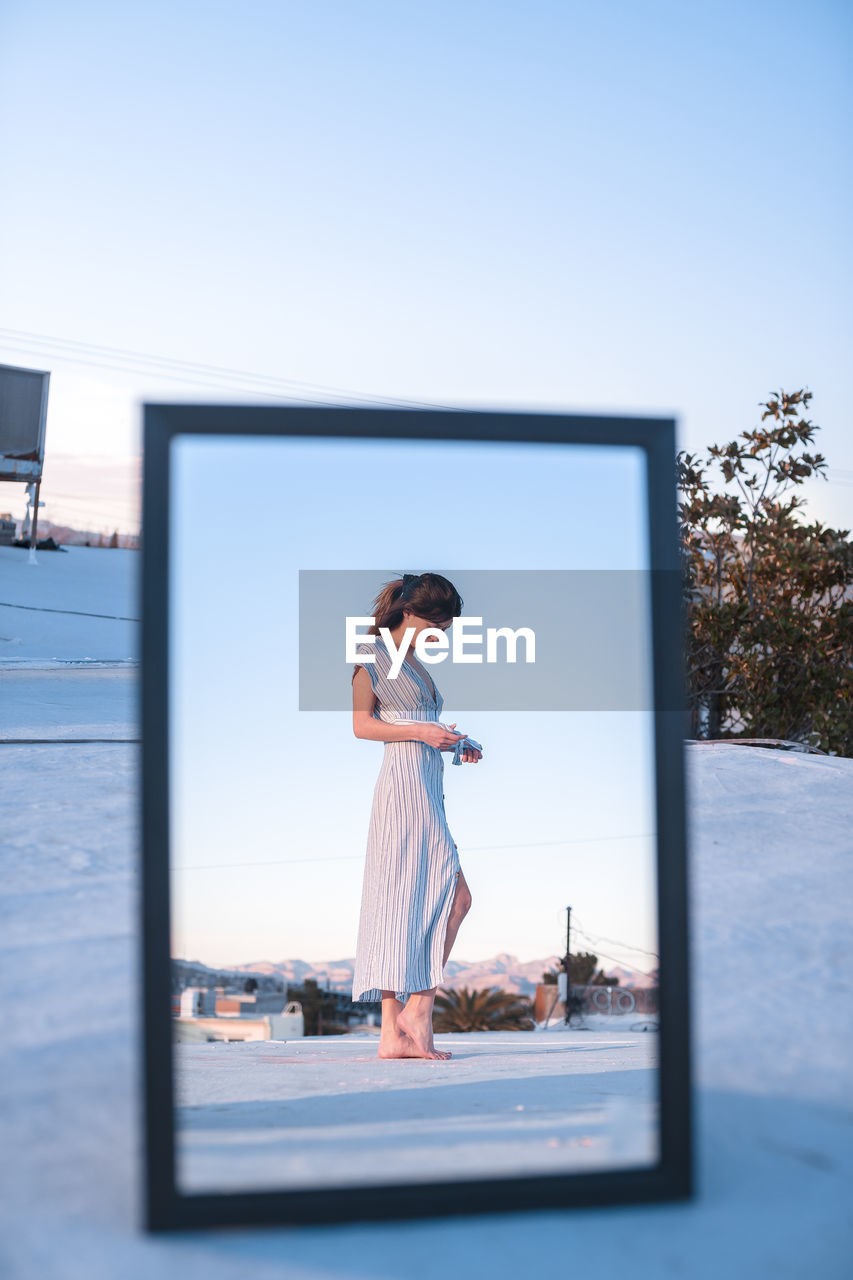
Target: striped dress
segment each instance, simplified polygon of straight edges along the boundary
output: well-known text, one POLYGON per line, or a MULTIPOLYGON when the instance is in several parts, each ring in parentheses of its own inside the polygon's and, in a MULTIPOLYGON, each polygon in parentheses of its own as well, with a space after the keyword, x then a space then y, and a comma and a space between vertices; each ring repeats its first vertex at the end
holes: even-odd
MULTIPOLYGON (((402 1002, 412 993, 440 986, 444 981, 443 950, 460 865, 457 847, 451 836, 444 811, 442 751, 415 739, 385 742, 383 759, 374 791, 367 843, 352 992, 354 1002, 380 1001, 382 990, 393 991, 402 1002)), ((398 721, 439 721, 443 698, 405 659, 395 679, 389 676, 392 656, 382 637, 375 636, 375 643, 358 645, 358 655, 375 654, 375 663, 360 663, 368 671, 376 700, 373 716, 389 724, 398 721)))

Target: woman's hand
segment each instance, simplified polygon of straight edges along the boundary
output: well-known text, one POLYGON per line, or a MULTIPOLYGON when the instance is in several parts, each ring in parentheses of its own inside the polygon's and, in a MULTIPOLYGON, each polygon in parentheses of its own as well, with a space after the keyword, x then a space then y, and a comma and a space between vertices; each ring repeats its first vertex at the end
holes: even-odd
MULTIPOLYGON (((448 751, 454 750, 457 742, 467 735, 450 731, 437 722, 426 722, 423 726, 423 741, 439 750, 448 751)), ((463 749, 460 758, 463 763, 476 762, 482 758, 482 753, 478 748, 468 747, 463 749)), ((456 722, 452 722, 448 729, 452 731, 456 722)))
MULTIPOLYGON (((467 747, 462 750, 460 757, 461 763, 478 762, 482 757, 482 752, 479 748, 467 747)), ((445 749, 453 749, 453 745, 445 749)), ((464 735, 457 735, 457 741, 459 736, 466 736, 464 735)), ((456 721, 451 724, 455 725, 456 721)))
MULTIPOLYGON (((482 750, 472 747, 463 748, 460 759, 464 764, 470 762, 477 763, 482 757, 482 750)), ((441 748, 450 750, 454 749, 453 743, 448 748, 441 748)), ((457 742, 459 737, 466 735, 457 735, 457 742)), ((453 721, 451 727, 456 725, 453 721)))
POLYGON ((466 736, 461 733, 451 732, 452 726, 448 729, 438 722, 424 722, 420 728, 422 740, 427 744, 439 750, 453 750, 457 742, 466 736))

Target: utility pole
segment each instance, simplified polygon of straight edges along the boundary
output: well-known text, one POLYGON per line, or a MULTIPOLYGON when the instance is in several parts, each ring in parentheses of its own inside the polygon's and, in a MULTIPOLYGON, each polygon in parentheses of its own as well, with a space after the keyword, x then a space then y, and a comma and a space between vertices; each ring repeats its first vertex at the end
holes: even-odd
POLYGON ((40 493, 41 475, 35 482, 33 502, 33 513, 31 526, 30 547, 30 561, 32 561, 33 555, 37 545, 37 533, 38 511, 40 504, 40 493))
POLYGON ((567 937, 565 961, 566 989, 565 1014, 564 1021, 567 1026, 570 1022, 571 1012, 570 955, 570 927, 571 907, 567 906, 567 937))

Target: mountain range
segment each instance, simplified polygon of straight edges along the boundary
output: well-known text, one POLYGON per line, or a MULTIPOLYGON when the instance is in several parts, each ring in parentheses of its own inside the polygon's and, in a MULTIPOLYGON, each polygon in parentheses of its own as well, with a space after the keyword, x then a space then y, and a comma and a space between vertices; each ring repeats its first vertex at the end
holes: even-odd
MULTIPOLYGON (((545 971, 558 969, 562 959, 556 955, 524 963, 511 953, 501 953, 491 958, 475 962, 450 959, 445 967, 446 980, 444 986, 450 988, 482 989, 495 986, 510 992, 532 996, 545 971)), ((330 961, 312 963, 299 959, 287 959, 276 962, 264 960, 230 966, 226 969, 214 969, 197 961, 178 961, 181 966, 219 975, 238 974, 262 976, 270 981, 294 985, 313 978, 321 986, 340 991, 351 990, 354 970, 354 957, 330 961)), ((642 972, 618 965, 604 971, 605 977, 618 977, 620 988, 656 986, 656 979, 642 972)))

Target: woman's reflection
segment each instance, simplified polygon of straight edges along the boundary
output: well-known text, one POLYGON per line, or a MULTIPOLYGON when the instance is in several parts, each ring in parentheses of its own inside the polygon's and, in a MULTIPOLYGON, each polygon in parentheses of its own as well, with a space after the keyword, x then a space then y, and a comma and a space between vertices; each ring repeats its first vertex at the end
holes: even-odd
POLYGON ((408 574, 385 585, 373 605, 374 623, 367 632, 377 636, 376 643, 361 643, 356 651, 375 660, 356 664, 353 680, 353 729, 356 737, 383 742, 386 748, 374 792, 369 828, 352 990, 353 1001, 383 1001, 378 1057, 451 1058, 450 1052, 435 1049, 431 1017, 437 988, 444 980, 444 968, 460 925, 472 901, 445 815, 442 753, 453 749, 464 763, 478 763, 483 751, 439 720, 444 699, 411 650, 421 631, 446 631, 462 610, 462 599, 451 582, 437 573, 408 574), (397 651, 406 653, 396 677, 391 675, 392 651, 378 631, 386 627, 397 651))

